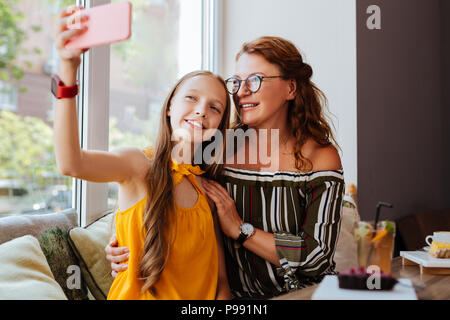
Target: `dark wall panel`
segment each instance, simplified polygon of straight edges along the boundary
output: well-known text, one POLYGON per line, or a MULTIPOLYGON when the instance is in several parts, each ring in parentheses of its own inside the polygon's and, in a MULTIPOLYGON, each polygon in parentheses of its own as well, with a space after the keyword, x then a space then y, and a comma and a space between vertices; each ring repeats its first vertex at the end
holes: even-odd
POLYGON ((450 157, 448 149, 449 137, 448 124, 449 114, 444 105, 445 96, 448 105, 448 80, 445 89, 444 75, 444 16, 448 21, 449 5, 437 0, 400 0, 390 1, 357 0, 357 42, 358 180, 358 190, 361 218, 370 220, 375 214, 375 207, 378 201, 392 202, 394 208, 383 211, 382 218, 397 219, 417 211, 442 209, 449 206, 449 182, 448 161, 450 157), (369 30, 365 24, 369 16, 366 11, 369 6, 375 4, 381 8, 381 30, 369 30), (448 14, 441 13, 445 6, 448 14))

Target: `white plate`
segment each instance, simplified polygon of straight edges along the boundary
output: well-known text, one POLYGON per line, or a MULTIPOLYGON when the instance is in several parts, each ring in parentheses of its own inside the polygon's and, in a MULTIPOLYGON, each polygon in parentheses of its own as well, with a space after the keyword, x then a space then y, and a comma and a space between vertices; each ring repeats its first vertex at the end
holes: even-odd
POLYGON ((423 250, 428 252, 430 248, 430 246, 427 246, 423 247, 423 250))
POLYGON ((339 288, 338 276, 331 276, 329 275, 324 277, 323 281, 319 285, 312 296, 312 300, 418 300, 414 289, 412 286, 411 280, 407 279, 396 279, 401 283, 397 283, 391 291, 371 290, 359 290, 343 289, 339 288))

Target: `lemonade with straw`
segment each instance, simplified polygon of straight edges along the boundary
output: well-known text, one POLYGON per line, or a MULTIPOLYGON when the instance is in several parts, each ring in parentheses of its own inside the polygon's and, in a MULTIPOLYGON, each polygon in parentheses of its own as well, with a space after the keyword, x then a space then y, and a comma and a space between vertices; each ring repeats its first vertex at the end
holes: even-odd
POLYGON ((354 234, 357 245, 358 266, 366 268, 371 265, 376 265, 385 273, 390 273, 392 256, 394 247, 395 231, 395 223, 391 221, 385 220, 377 223, 377 228, 374 236, 374 231, 373 222, 362 221, 358 222, 355 228, 354 234))

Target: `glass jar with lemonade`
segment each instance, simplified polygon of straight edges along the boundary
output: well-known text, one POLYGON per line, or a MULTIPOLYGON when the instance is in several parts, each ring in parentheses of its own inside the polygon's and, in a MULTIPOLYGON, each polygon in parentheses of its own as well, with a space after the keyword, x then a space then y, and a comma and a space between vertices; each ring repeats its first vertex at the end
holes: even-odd
POLYGON ((356 224, 354 232, 355 239, 357 243, 358 266, 366 268, 372 265, 376 265, 385 273, 390 273, 392 256, 394 247, 395 231, 395 223, 391 221, 386 220, 384 221, 378 221, 375 233, 374 226, 374 222, 364 221, 360 221, 356 224))

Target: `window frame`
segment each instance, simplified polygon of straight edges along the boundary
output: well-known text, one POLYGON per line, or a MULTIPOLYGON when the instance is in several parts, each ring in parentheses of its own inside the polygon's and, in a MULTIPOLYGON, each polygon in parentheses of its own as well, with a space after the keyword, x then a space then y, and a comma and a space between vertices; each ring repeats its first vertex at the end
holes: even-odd
POLYGON ((223 21, 222 17, 223 7, 223 0, 202 0, 202 69, 209 70, 214 73, 221 74, 222 70, 222 50, 221 50, 223 38, 223 21))
POLYGON ((18 90, 17 86, 12 83, 7 82, 0 80, 0 110, 15 111, 17 111, 18 107, 18 90), (4 100, 9 100, 5 103, 1 102, 4 100), (5 90, 9 92, 1 92, 5 90))
MULTIPOLYGON (((91 150, 108 150, 109 134, 110 57, 110 46, 101 46, 92 49, 83 55, 78 75, 80 86, 80 93, 77 98, 80 142, 82 149, 91 150)), ((222 43, 222 16, 223 0, 202 0, 202 68, 218 74, 222 61, 219 48, 222 43)), ((78 213, 79 225, 83 227, 107 213, 111 211, 108 207, 108 183, 94 183, 73 178, 73 201, 72 206, 78 213)), ((110 0, 77 0, 76 4, 87 8, 110 3, 110 0)))

